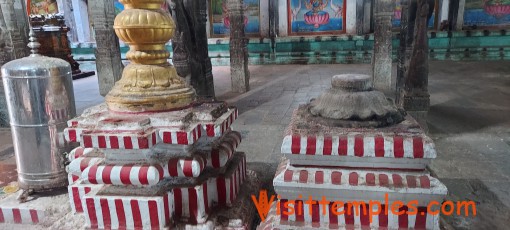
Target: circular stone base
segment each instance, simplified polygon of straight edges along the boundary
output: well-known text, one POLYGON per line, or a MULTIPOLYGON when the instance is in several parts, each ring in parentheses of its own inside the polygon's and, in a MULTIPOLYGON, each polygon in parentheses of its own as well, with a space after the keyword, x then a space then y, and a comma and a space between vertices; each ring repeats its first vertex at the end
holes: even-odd
POLYGON ((327 91, 309 104, 307 111, 313 116, 318 117, 316 122, 326 123, 331 126, 350 127, 378 127, 387 126, 399 123, 404 120, 404 112, 399 110, 395 105, 393 101, 385 97, 383 93, 379 91, 372 90, 372 86, 371 77, 367 75, 355 74, 343 74, 341 75, 336 75, 332 77, 332 88, 327 91))
POLYGON ((364 120, 358 120, 354 119, 348 120, 344 120, 327 118, 319 116, 313 116, 310 112, 311 105, 309 104, 307 107, 306 112, 302 112, 298 115, 302 117, 308 117, 307 119, 312 122, 320 124, 326 126, 331 127, 354 128, 375 128, 384 127, 400 123, 404 120, 406 113, 405 111, 401 110, 397 113, 388 114, 384 116, 378 117, 374 116, 372 119, 364 120))
POLYGON ((338 89, 342 89, 348 91, 352 91, 356 92, 363 91, 368 91, 372 89, 372 84, 370 76, 366 75, 358 74, 344 74, 340 75, 336 75, 332 77, 332 81, 331 83, 333 88, 338 89))

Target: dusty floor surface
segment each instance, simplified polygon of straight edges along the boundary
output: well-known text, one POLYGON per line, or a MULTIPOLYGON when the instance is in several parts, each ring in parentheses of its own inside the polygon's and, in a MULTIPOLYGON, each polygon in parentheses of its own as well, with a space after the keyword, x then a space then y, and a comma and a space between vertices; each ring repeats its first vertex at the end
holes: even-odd
MULTIPOLYGON (((448 188, 450 193, 447 199, 455 201, 468 199, 477 202, 477 217, 451 216, 442 218, 442 226, 446 229, 507 229, 510 222, 510 64, 506 62, 430 62, 429 90, 431 95, 431 106, 427 121, 430 134, 435 141, 438 157, 429 168, 448 188)), ((329 87, 331 76, 343 73, 370 73, 370 65, 353 64, 349 65, 294 65, 250 66, 251 74, 251 90, 244 94, 230 93, 230 84, 229 67, 213 67, 217 99, 225 100, 239 108, 240 116, 233 127, 242 133, 244 139, 239 150, 247 153, 250 169, 258 172, 265 188, 272 190, 272 178, 281 157, 279 153, 284 130, 289 122, 293 110, 300 104, 306 103, 329 87)), ((76 101, 79 114, 83 109, 104 101, 98 92, 96 76, 74 81, 76 101)), ((0 130, 0 152, 9 148, 4 140, 9 140, 8 130, 0 130)), ((0 164, 0 169, 14 163, 8 151, 3 151, 3 160, 0 164)), ((83 70, 95 69, 93 63, 82 63, 83 70)))

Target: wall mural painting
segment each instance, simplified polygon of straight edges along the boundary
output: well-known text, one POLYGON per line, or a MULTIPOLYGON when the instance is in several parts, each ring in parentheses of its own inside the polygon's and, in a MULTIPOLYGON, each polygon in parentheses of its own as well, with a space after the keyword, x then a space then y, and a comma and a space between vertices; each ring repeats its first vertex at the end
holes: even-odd
POLYGON ((114 0, 115 12, 116 16, 117 15, 122 11, 124 10, 124 8, 123 4, 120 3, 119 0, 114 0))
MULTIPOLYGON (((401 15, 402 9, 401 4, 401 0, 393 0, 395 5, 394 11, 392 19, 392 23, 393 29, 399 29, 400 27, 401 15)), ((437 15, 437 11, 438 1, 436 0, 435 5, 436 6, 432 15, 428 22, 428 27, 430 28, 434 28, 435 22, 437 15)))
POLYGON ((289 33, 290 35, 335 34, 345 32, 345 0, 288 0, 288 11, 289 33))
MULTIPOLYGON (((211 0, 209 12, 210 12, 211 32, 211 37, 224 37, 229 36, 230 32, 230 20, 228 14, 227 0, 211 0)), ((245 34, 248 36, 260 36, 260 0, 244 0, 244 14, 245 34)))
MULTIPOLYGON (((124 10, 124 6, 123 4, 118 1, 120 0, 114 0, 115 14, 117 15, 124 10)), ((164 1, 161 6, 161 9, 166 10, 164 11, 170 12, 169 9, 169 7, 167 1, 164 1)))
POLYGON ((510 0, 466 0, 465 4, 464 19, 464 26, 469 27, 495 27, 510 26, 510 0))
POLYGON ((49 14, 53 14, 58 13, 58 8, 57 1, 55 0, 31 0, 30 3, 30 14, 34 15, 49 14))

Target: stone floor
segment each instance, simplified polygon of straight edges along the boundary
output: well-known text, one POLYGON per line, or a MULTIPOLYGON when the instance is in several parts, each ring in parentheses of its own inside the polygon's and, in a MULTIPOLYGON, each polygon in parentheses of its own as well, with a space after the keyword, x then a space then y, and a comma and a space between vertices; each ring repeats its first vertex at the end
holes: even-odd
MULTIPOLYGON (((435 140, 438 156, 429 169, 446 184, 450 192, 448 199, 455 201, 469 199, 477 202, 477 217, 452 216, 443 218, 442 223, 444 229, 506 229, 510 219, 510 65, 506 62, 430 62, 430 83, 431 107, 427 121, 431 137, 435 140)), ((370 65, 353 64, 349 65, 300 65, 250 66, 251 76, 251 91, 244 94, 230 93, 229 67, 213 67, 217 98, 221 100, 225 100, 239 108, 240 116, 235 124, 234 128, 242 133, 244 139, 239 150, 247 153, 250 168, 258 172, 263 179, 265 188, 272 189, 271 181, 280 159, 279 151, 284 129, 288 123, 293 110, 300 104, 305 103, 330 87, 331 75, 343 73, 370 73, 370 65)), ((103 98, 99 96, 96 76, 74 81, 77 109, 79 114, 86 108, 101 102, 103 98)), ((4 150, 3 159, 0 163, 0 181, 4 183, 2 169, 15 163, 4 150)), ((9 149, 5 141, 9 139, 8 130, 0 130, 0 154, 3 149, 9 149)), ((94 70, 94 63, 82 63, 82 70, 94 70)))

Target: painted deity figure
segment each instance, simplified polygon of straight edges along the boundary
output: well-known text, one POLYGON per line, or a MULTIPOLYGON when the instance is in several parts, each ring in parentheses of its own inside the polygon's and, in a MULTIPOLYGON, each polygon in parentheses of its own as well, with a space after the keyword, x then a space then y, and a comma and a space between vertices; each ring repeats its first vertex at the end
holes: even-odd
MULTIPOLYGON (((222 16, 225 28, 230 28, 230 23, 229 10, 226 0, 224 0, 222 3, 222 16)), ((247 14, 248 8, 249 7, 244 5, 243 7, 244 15, 244 25, 246 26, 248 23, 248 19, 249 21, 247 14)))
POLYGON ((304 20, 306 24, 313 25, 316 29, 320 27, 322 25, 328 24, 329 22, 329 13, 323 10, 326 6, 327 8, 328 0, 308 0, 306 3, 305 1, 306 7, 309 11, 304 14, 304 20))
POLYGON ((324 0, 310 0, 306 2, 306 8, 310 10, 307 14, 321 14, 326 13, 322 10, 327 6, 328 3, 328 0, 322 1, 324 0))
POLYGON ((41 0, 39 1, 30 1, 29 3, 31 6, 31 14, 49 14, 58 13, 58 8, 56 0, 41 0))
POLYGON ((510 0, 482 0, 483 6, 486 13, 495 17, 498 19, 508 16, 510 13, 510 0))

